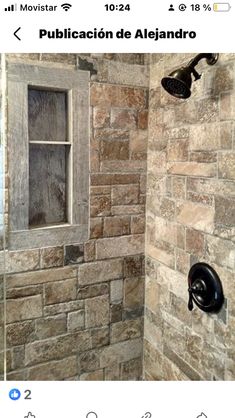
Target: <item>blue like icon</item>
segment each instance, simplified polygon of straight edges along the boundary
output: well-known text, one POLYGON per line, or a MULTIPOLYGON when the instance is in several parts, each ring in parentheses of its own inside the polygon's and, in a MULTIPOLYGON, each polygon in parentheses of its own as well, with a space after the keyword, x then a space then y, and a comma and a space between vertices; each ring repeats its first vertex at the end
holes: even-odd
POLYGON ((10 390, 9 395, 10 399, 13 400, 18 400, 20 398, 21 394, 19 390, 15 388, 14 388, 10 390))

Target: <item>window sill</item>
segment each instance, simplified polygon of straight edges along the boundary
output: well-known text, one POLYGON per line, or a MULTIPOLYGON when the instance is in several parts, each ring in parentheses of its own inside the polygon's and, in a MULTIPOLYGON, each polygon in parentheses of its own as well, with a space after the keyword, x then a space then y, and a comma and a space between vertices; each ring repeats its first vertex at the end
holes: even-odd
POLYGON ((66 244, 82 243, 88 240, 88 224, 80 225, 74 225, 64 224, 57 226, 42 228, 38 228, 26 230, 15 231, 9 233, 9 250, 17 250, 32 249, 53 246, 60 246, 66 244))

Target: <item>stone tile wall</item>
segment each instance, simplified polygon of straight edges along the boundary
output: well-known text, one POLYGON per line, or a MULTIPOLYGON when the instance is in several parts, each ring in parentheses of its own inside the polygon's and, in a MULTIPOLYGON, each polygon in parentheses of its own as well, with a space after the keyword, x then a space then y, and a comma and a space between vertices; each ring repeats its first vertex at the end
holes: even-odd
MULTIPOLYGON (((91 135, 90 142, 90 240, 82 244, 36 249, 24 251, 6 251, 6 315, 7 379, 22 380, 140 380, 142 375, 143 308, 144 300, 144 251, 147 133, 148 99, 148 68, 143 54, 105 54, 85 55, 61 54, 23 55, 8 55, 8 60, 16 60, 37 65, 60 66, 89 70, 91 75, 90 92, 91 135)), ((3 263, 3 251, 0 256, 3 263)))
POLYGON ((235 157, 234 140, 235 96, 235 54, 221 54, 218 62, 213 68, 202 62, 196 67, 204 73, 202 79, 192 84, 192 97, 187 100, 176 99, 166 93, 160 86, 161 78, 176 68, 188 62, 193 55, 185 54, 153 54, 150 67, 149 138, 148 158, 146 248, 146 284, 144 350, 144 378, 148 380, 235 380, 234 328, 235 324, 235 245, 234 241, 235 223, 235 157), (212 265, 219 275, 223 283, 225 298, 224 306, 218 315, 204 313, 196 308, 190 313, 187 308, 187 274, 191 265, 199 261, 204 261, 212 265))
MULTIPOLYGON (((0 271, 0 380, 3 380, 4 376, 4 278, 0 271)), ((4 233, 3 224, 3 209, 4 203, 3 205, 4 193, 3 186, 4 172, 3 149, 3 141, 2 134, 3 136, 2 128, 2 124, 0 123, 0 252, 3 248, 3 231, 4 233)), ((2 120, 2 83, 0 83, 0 121, 2 120)), ((0 58, 0 78, 1 76, 1 66, 2 68, 1 56, 0 58)))

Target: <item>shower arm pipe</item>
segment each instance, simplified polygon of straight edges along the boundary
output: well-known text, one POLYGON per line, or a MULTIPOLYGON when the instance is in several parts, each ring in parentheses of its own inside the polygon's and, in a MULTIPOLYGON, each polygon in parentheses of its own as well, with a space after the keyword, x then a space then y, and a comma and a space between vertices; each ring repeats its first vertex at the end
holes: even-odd
POLYGON ((189 68, 193 74, 195 78, 195 80, 199 80, 201 77, 201 75, 196 71, 195 66, 198 64, 201 59, 206 59, 208 65, 213 65, 217 62, 218 58, 218 54, 208 53, 201 53, 197 55, 188 63, 187 68, 189 68))
POLYGON ((200 53, 189 62, 187 66, 188 67, 192 69, 198 64, 201 59, 206 59, 208 65, 213 65, 217 62, 218 58, 218 54, 208 53, 200 53))

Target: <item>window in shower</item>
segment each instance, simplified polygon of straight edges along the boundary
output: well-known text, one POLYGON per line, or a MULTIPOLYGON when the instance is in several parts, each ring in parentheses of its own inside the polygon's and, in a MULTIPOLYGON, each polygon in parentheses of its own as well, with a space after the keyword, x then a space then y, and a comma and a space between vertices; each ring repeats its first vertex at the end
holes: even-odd
POLYGON ((85 71, 80 71, 58 68, 10 63, 8 74, 8 143, 10 190, 9 227, 9 249, 22 249, 82 242, 88 237, 88 213, 89 139, 89 73, 85 71))
POLYGON ((36 227, 64 223, 68 222, 69 215, 68 211, 69 193, 68 193, 70 181, 69 176, 71 143, 68 126, 68 101, 67 92, 45 90, 28 87, 28 113, 29 157, 29 227, 36 227))

